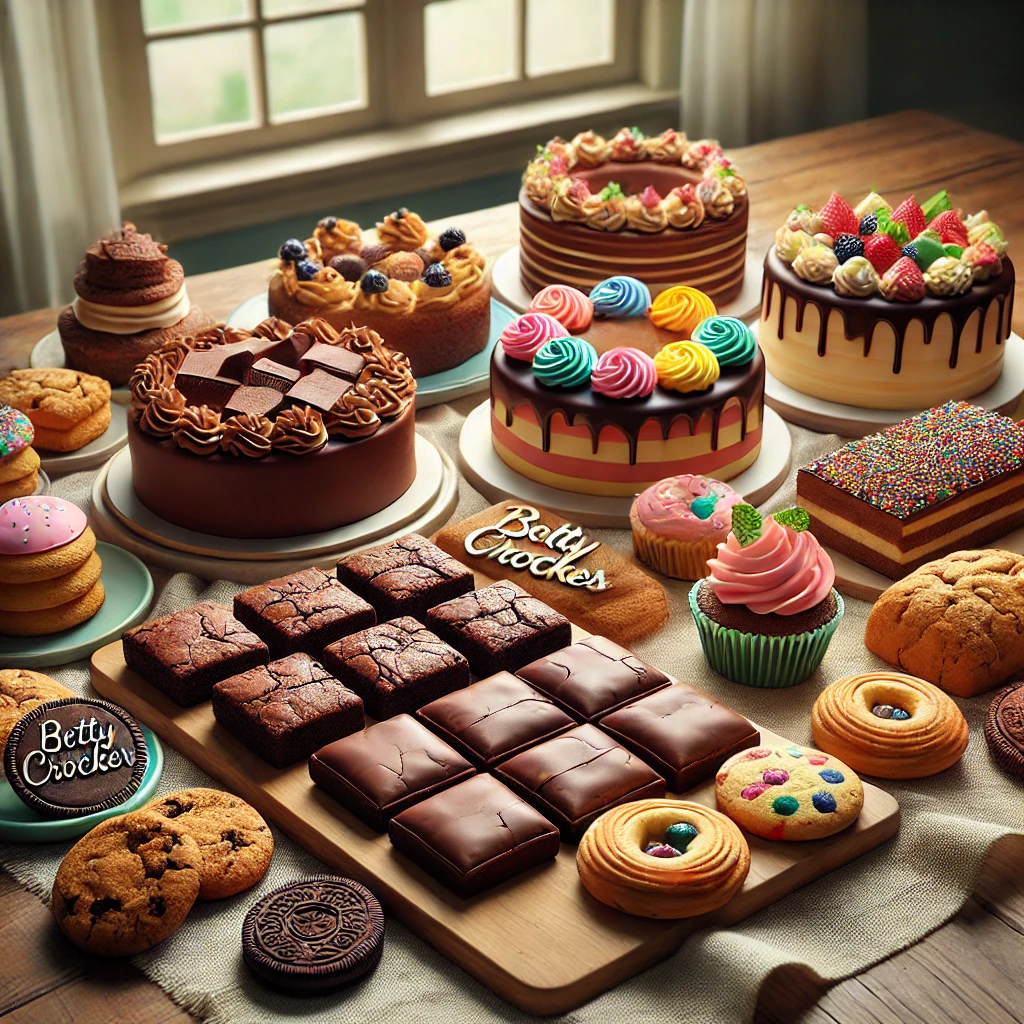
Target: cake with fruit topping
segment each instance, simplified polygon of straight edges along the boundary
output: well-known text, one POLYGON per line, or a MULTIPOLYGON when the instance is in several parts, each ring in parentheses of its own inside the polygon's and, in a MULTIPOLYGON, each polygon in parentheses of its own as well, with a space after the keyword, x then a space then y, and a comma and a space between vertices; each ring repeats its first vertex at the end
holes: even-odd
POLYGON ((131 410, 128 433, 135 493, 144 505, 165 521, 202 533, 235 538, 276 538, 327 531, 371 516, 402 496, 415 479, 414 379, 405 356, 390 349, 373 329, 353 326, 339 332, 323 319, 310 319, 293 327, 272 317, 251 330, 218 326, 167 344, 146 358, 131 376, 131 410))
POLYGON ((945 189, 919 204, 913 194, 893 208, 879 193, 871 192, 854 207, 835 192, 818 212, 799 205, 775 234, 775 243, 765 259, 759 338, 769 372, 790 389, 828 401, 882 409, 926 408, 984 393, 999 378, 1012 317, 1014 270, 1002 231, 984 210, 972 215, 954 207, 945 189))
POLYGON ((339 331, 354 324, 375 330, 391 346, 405 354, 416 378, 436 373, 458 365, 485 348, 490 333, 490 282, 485 272, 485 259, 467 240, 462 230, 451 226, 434 237, 417 214, 401 207, 377 223, 376 237, 366 240, 358 224, 331 216, 321 219, 308 240, 289 239, 279 248, 279 264, 269 284, 268 306, 270 315, 294 324, 313 317, 324 319, 339 331))
POLYGON ((524 477, 564 490, 598 495, 631 496, 665 477, 689 472, 729 480, 754 463, 760 451, 763 417, 765 366, 753 334, 741 320, 718 315, 708 296, 682 285, 664 291, 652 300, 646 286, 635 278, 617 277, 596 284, 589 296, 566 286, 549 286, 537 294, 529 311, 506 327, 492 355, 490 380, 492 443, 501 459, 524 477))
POLYGON ((531 294, 550 284, 570 285, 586 292, 610 275, 625 272, 645 283, 654 294, 676 283, 698 288, 721 307, 738 297, 744 276, 748 212, 747 185, 715 140, 690 141, 683 133, 670 129, 657 136, 645 137, 637 128, 623 128, 609 141, 589 130, 567 142, 557 137, 540 147, 526 169, 520 194, 520 270, 522 282, 531 294))

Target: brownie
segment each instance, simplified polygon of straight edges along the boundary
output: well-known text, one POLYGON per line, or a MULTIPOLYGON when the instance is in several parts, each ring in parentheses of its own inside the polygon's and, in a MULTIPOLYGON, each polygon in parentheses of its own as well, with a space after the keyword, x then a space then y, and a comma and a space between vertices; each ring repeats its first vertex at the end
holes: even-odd
POLYGON ((544 817, 491 775, 478 775, 409 807, 388 822, 388 833, 392 844, 461 897, 468 897, 556 856, 560 845, 558 830, 544 817))
POLYGON ((649 764, 662 775, 671 791, 681 793, 712 777, 723 762, 737 752, 760 743, 760 732, 742 716, 686 684, 676 683, 610 714, 600 720, 600 728, 649 764))
POLYGON ((320 663, 304 653, 296 653, 216 683, 212 695, 213 712, 220 725, 275 767, 282 768, 308 757, 324 745, 364 728, 364 710, 360 697, 337 680, 320 663))
POLYGON ((472 765, 447 743, 409 715, 402 714, 330 743, 313 754, 309 761, 309 775, 315 783, 377 831, 386 831, 389 819, 409 806, 475 774, 472 765))
POLYGON ((303 650, 315 657, 329 644, 348 634, 374 625, 377 618, 372 607, 329 574, 316 567, 296 572, 245 591, 234 598, 234 610, 237 618, 265 641, 274 657, 280 657, 303 650))
POLYGON ((365 599, 376 608, 382 620, 407 615, 423 620, 429 608, 475 589, 474 578, 470 569, 419 534, 412 533, 387 544, 346 556, 338 563, 337 572, 339 580, 365 599))
POLYGON ((634 800, 663 797, 666 789, 665 781, 652 768, 593 725, 583 724, 572 730, 524 751, 497 767, 494 775, 555 822, 566 842, 578 841, 594 819, 613 806, 634 800))
POLYGON ((122 639, 124 659, 128 666, 179 705, 188 707, 210 699, 212 688, 217 682, 267 662, 269 655, 267 645, 233 616, 229 608, 212 602, 204 602, 142 624, 124 633, 122 639))
POLYGON ((670 685, 668 676, 646 663, 618 644, 604 637, 593 636, 531 663, 518 671, 517 675, 577 718, 593 722, 602 716, 652 692, 670 685))
POLYGON ((500 672, 419 708, 418 717, 433 729, 480 770, 486 770, 524 749, 574 727, 578 723, 549 699, 512 674, 500 672))
POLYGON ((571 626, 566 618, 511 581, 501 581, 458 597, 430 609, 425 622, 443 639, 466 655, 474 672, 479 676, 488 676, 504 670, 513 672, 534 660, 568 645, 571 641, 571 626))
POLYGON ((463 656, 414 618, 408 616, 390 620, 338 640, 323 651, 323 663, 344 683, 360 695, 370 716, 379 719, 386 719, 398 714, 415 712, 419 707, 468 684, 470 680, 469 664, 463 656))

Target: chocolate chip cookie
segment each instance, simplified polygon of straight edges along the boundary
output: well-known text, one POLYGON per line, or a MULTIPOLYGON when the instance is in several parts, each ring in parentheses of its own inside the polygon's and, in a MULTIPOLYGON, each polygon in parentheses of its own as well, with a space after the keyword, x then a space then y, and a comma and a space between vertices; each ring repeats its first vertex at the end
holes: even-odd
POLYGON ((62 686, 47 675, 25 669, 1 669, 0 674, 0 750, 2 750, 13 727, 22 717, 41 704, 49 701, 76 696, 73 692, 62 686))
POLYGON ((190 835, 198 845, 202 856, 199 900, 215 900, 234 895, 252 886, 263 877, 269 866, 274 847, 274 841, 270 828, 258 812, 242 799, 223 791, 206 788, 197 788, 173 792, 146 806, 148 810, 162 817, 190 835))
POLYGON ((196 841, 185 829, 151 810, 143 809, 106 820, 86 834, 68 852, 57 871, 52 892, 52 911, 63 935, 86 952, 106 956, 127 956, 142 952, 169 937, 179 928, 199 895, 202 854, 196 841))

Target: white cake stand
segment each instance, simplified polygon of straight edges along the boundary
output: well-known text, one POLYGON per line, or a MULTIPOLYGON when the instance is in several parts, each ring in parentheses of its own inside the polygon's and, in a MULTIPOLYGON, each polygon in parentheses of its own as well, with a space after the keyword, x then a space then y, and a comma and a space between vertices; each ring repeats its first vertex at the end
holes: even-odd
MULTIPOLYGON (((507 465, 494 450, 491 437, 490 404, 488 400, 475 408, 466 419, 460 435, 459 450, 459 467, 468 482, 490 501, 497 502, 512 498, 525 500, 580 524, 598 527, 628 528, 632 497, 612 497, 581 494, 551 487, 526 478, 507 465)), ((784 482, 790 466, 791 440, 787 427, 779 416, 766 407, 761 452, 754 464, 728 483, 754 505, 765 502, 784 482)))
POLYGON ((101 470, 93 485, 91 522, 97 535, 129 550, 148 563, 170 570, 191 572, 207 580, 230 579, 245 583, 256 583, 312 565, 331 568, 342 553, 389 540, 409 532, 431 533, 446 522, 456 507, 458 496, 458 476, 449 458, 421 435, 416 436, 417 476, 407 492, 384 510, 359 522, 321 533, 265 540, 223 538, 180 528, 155 515, 139 501, 132 486, 130 449, 124 449, 101 470))
MULTIPOLYGON (((523 284, 520 277, 520 249, 518 244, 508 250, 494 262, 492 273, 492 291, 495 297, 518 313, 526 312, 534 296, 523 284)), ((718 309, 719 314, 746 319, 756 314, 760 306, 763 259, 747 252, 743 283, 740 293, 736 299, 718 309)))

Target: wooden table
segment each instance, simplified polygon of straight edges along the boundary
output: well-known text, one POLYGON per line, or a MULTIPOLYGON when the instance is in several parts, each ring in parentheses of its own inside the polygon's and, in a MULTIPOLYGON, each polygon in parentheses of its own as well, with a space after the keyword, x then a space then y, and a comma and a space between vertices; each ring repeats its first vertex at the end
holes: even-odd
MULTIPOLYGON (((760 993, 755 1020, 760 1024, 1022 1024, 1024 1017, 1024 839, 1013 837, 994 846, 972 897, 952 921, 917 945, 829 991, 801 971, 785 969, 771 976, 760 993)), ((853 200, 872 188, 888 195, 915 193, 922 200, 942 186, 949 189, 956 204, 970 210, 990 208, 1011 242, 1024 239, 1024 145, 924 112, 912 111, 731 151, 749 184, 751 208, 749 235, 752 251, 765 251, 789 210, 800 201, 821 204, 832 187, 853 200)), ((9 876, 0 871, 0 1021, 93 1024, 130 1020, 135 1024, 183 1023, 191 1019, 129 964, 101 962, 77 953, 62 941, 50 922, 48 909, 9 876)), ((191 299, 214 317, 226 317, 241 301, 265 288, 272 263, 268 260, 188 279, 191 299)), ((57 309, 46 309, 0 319, 0 372, 26 364, 33 344, 56 325, 57 309)), ((518 241, 515 203, 453 218, 490 261, 518 241)), ((1018 282, 1014 330, 1024 335, 1024 283, 1018 282)))

